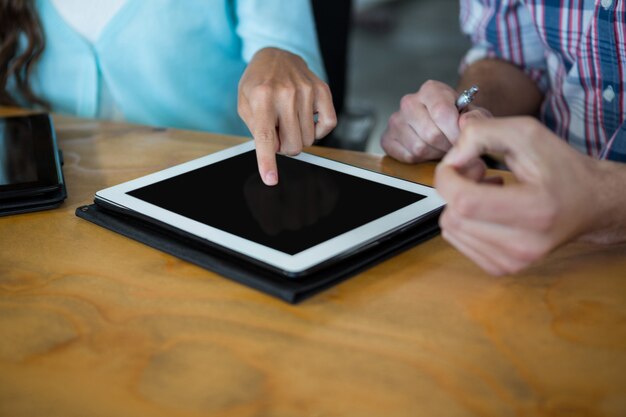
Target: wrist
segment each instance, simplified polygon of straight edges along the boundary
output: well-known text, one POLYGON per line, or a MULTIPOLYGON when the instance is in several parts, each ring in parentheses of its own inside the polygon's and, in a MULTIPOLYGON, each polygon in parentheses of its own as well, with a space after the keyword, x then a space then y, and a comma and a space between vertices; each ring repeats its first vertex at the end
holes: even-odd
POLYGON ((610 161, 587 158, 588 171, 591 183, 590 190, 591 194, 587 200, 588 204, 594 207, 592 219, 590 225, 581 236, 581 240, 602 244, 608 244, 626 241, 626 196, 623 191, 626 183, 626 165, 610 161))
POLYGON ((520 68, 509 62, 500 59, 486 58, 469 64, 462 75, 457 88, 460 92, 475 84, 479 86, 481 92, 476 96, 475 104, 488 110, 496 117, 527 115, 536 115, 543 100, 543 95, 534 81, 520 68))
POLYGON ((302 63, 306 63, 299 55, 292 53, 286 50, 274 47, 264 47, 266 48, 259 49, 253 56, 250 62, 268 60, 272 61, 280 59, 287 59, 297 61, 302 63))

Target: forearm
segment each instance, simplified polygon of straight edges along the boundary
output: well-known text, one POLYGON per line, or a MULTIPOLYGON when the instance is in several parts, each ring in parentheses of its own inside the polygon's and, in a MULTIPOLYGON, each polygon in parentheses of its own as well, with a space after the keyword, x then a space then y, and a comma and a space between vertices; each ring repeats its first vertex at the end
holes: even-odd
POLYGON ((475 84, 479 86, 480 92, 473 103, 488 110, 496 117, 523 115, 529 115, 533 116, 538 113, 543 97, 535 82, 519 68, 505 61, 494 59, 484 59, 471 64, 462 74, 458 88, 460 92, 475 84))

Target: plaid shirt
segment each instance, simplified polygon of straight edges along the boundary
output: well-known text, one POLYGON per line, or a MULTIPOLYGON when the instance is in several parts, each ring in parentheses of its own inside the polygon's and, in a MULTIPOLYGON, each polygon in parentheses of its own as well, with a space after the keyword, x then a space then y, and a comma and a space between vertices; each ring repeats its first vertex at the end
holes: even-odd
POLYGON ((540 112, 541 120, 554 132, 580 151, 594 157, 626 162, 626 97, 624 84, 626 80, 626 0, 461 0, 461 27, 472 40, 473 46, 463 60, 462 68, 480 59, 497 58, 508 61, 522 69, 535 82, 545 95, 540 112))

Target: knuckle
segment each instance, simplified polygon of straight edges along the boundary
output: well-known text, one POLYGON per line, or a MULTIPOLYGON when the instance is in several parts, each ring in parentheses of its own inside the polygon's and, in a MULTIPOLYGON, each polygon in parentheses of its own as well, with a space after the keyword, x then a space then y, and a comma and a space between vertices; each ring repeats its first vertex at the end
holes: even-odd
POLYGON ((270 144, 274 143, 274 133, 267 130, 262 130, 257 132, 254 136, 254 140, 258 143, 265 144, 270 144))
POLYGON ((391 134, 390 134, 388 130, 383 136, 381 140, 381 146, 385 153, 397 159, 398 159, 398 154, 397 156, 394 149, 392 146, 393 138, 391 134))
POLYGON ((456 215, 455 215, 453 211, 446 209, 440 218, 440 225, 442 229, 451 230, 457 230, 461 227, 462 223, 460 218, 456 215))
POLYGON ((503 267, 497 264, 495 264, 491 262, 490 262, 486 264, 479 264, 479 266, 489 274, 495 277, 500 277, 507 274, 503 267))
POLYGON ((452 104, 441 101, 437 101, 439 102, 433 104, 430 109, 431 117, 435 120, 439 121, 444 119, 449 118, 453 115, 458 115, 457 111, 452 112, 452 104))
POLYGON ((446 211, 445 210, 441 216, 440 215, 439 222, 439 226, 442 231, 447 231, 452 229, 449 218, 446 211))
POLYGON ((237 111, 239 116, 245 121, 246 121, 249 119, 250 113, 248 106, 244 105, 240 102, 237 107, 237 111))
POLYGON ((515 271, 510 272, 517 272, 534 262, 539 260, 549 253, 552 247, 550 240, 543 235, 531 235, 530 238, 523 239, 519 239, 510 243, 509 252, 514 262, 519 268, 515 271))
POLYGON ((398 112, 394 112, 389 118, 388 123, 389 126, 394 128, 398 127, 400 120, 400 115, 398 112))
POLYGON ((320 92, 327 95, 331 95, 332 93, 330 88, 328 84, 324 82, 321 81, 317 83, 316 87, 318 90, 320 92))
POLYGON ((307 81, 300 83, 299 89, 300 93, 307 97, 312 95, 314 90, 314 85, 307 81))
POLYGON ((427 143, 432 145, 438 143, 442 138, 442 133, 435 127, 433 126, 420 130, 420 135, 424 140, 427 143))
POLYGON ((474 216, 476 212, 477 206, 475 199, 468 195, 460 193, 452 197, 452 203, 455 209, 460 216, 465 217, 470 217, 474 216))
POLYGON ((525 116, 517 118, 516 123, 518 129, 526 135, 529 139, 533 139, 541 131, 542 127, 538 120, 533 117, 528 116, 525 116))
POLYGON ((411 113, 414 108, 414 102, 416 95, 412 94, 408 94, 403 96, 400 101, 400 109, 405 112, 411 113))
POLYGON ((387 137, 385 136, 384 136, 381 141, 381 147, 386 154, 391 156, 394 157, 396 156, 392 152, 392 150, 389 146, 389 141, 387 137))
POLYGON ((277 87, 276 88, 276 94, 280 100, 285 100, 294 101, 297 94, 297 92, 296 88, 292 85, 281 85, 277 87))
POLYGON ((506 265, 505 265, 500 268, 501 270, 500 276, 505 275, 513 275, 518 273, 524 269, 526 265, 524 263, 516 261, 511 261, 506 265))
POLYGON ((285 155, 292 156, 298 155, 302 150, 302 146, 298 144, 289 143, 285 143, 281 145, 281 153, 285 155))
POLYGON ((274 90, 273 87, 268 84, 262 84, 255 86, 251 92, 251 100, 266 101, 270 100, 272 98, 274 90))
POLYGON ((422 157, 426 154, 427 148, 426 144, 421 140, 417 140, 411 147, 411 154, 418 157, 422 157))
POLYGON ((439 89, 442 83, 438 81, 430 79, 425 82, 421 85, 420 91, 430 91, 434 90, 439 89))
POLYGON ((553 229, 558 217, 558 211, 555 204, 547 203, 546 205, 538 208, 533 217, 533 222, 536 229, 537 230, 543 233, 546 233, 553 229))
POLYGON ((337 119, 336 113, 333 111, 321 120, 322 127, 326 129, 331 130, 335 128, 337 124, 338 120, 337 119))
POLYGON ((535 261, 541 258, 545 253, 543 247, 539 246, 532 245, 526 244, 516 244, 511 250, 514 262, 510 263, 509 267, 507 272, 512 273, 518 272, 526 266, 535 261))

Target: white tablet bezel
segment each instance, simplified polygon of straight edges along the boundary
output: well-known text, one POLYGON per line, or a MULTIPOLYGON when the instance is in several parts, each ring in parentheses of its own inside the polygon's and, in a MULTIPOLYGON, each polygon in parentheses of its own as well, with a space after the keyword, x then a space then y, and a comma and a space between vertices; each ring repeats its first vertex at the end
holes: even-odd
POLYGON ((433 188, 371 171, 303 152, 293 158, 334 170, 425 196, 426 197, 410 205, 293 255, 279 251, 172 212, 131 196, 127 192, 227 159, 254 149, 254 142, 250 141, 143 177, 96 192, 96 197, 126 209, 134 211, 234 251, 283 271, 287 275, 296 275, 339 255, 351 252, 411 223, 423 216, 442 207, 445 203, 433 188))

